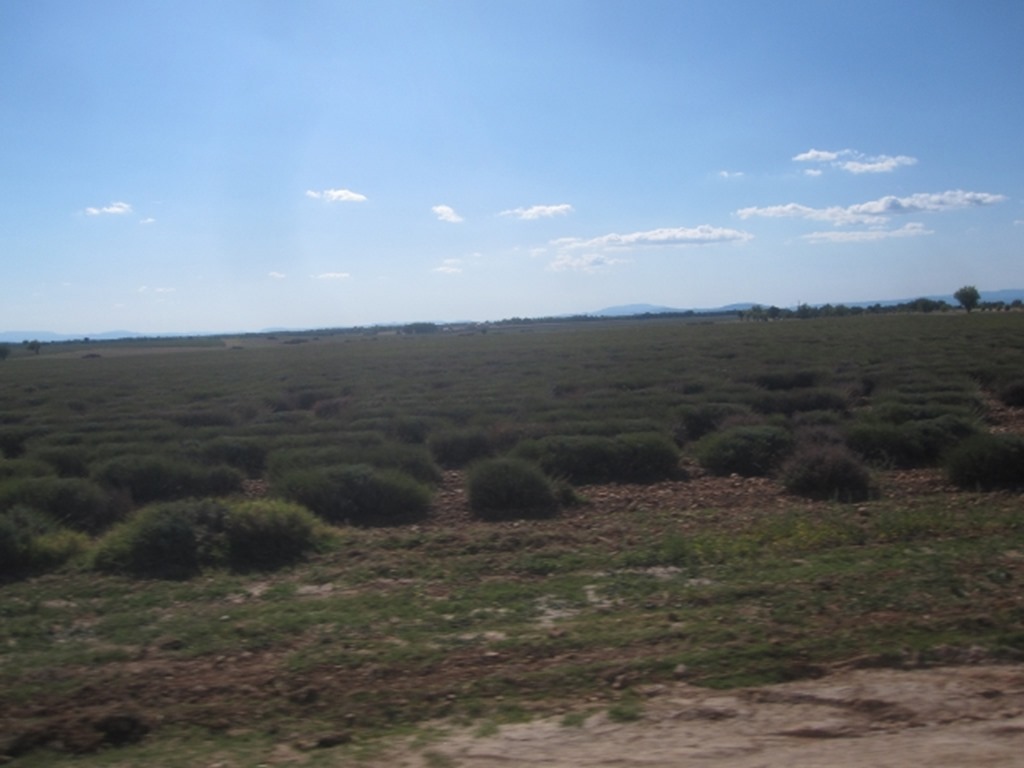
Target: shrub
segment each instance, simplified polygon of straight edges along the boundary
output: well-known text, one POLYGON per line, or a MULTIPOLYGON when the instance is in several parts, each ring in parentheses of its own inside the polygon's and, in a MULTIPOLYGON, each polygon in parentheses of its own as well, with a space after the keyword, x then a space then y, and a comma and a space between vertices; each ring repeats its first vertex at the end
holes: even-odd
POLYGON ((679 423, 675 431, 676 442, 680 445, 696 440, 718 429, 726 419, 730 417, 747 415, 751 413, 747 407, 731 403, 705 403, 699 405, 684 407, 678 413, 679 423))
POLYGON ((0 577, 9 577, 53 568, 63 564, 74 556, 84 552, 89 543, 87 537, 80 533, 70 531, 57 525, 49 516, 25 506, 15 506, 0 515, 0 577))
POLYGON ((814 386, 818 381, 820 377, 817 372, 809 370, 800 370, 798 371, 788 371, 764 373, 755 377, 754 382, 759 386, 768 390, 786 390, 798 388, 806 388, 814 386))
POLYGON ((868 420, 853 424, 846 431, 847 444, 869 462, 882 466, 901 468, 932 466, 938 463, 944 454, 966 437, 977 433, 979 426, 971 419, 947 414, 936 418, 897 424, 868 420))
POLYGON ((84 448, 76 446, 60 446, 58 447, 41 448, 32 452, 32 457, 43 461, 50 465, 60 477, 86 477, 89 473, 88 455, 84 448))
POLYGON ((810 411, 833 411, 841 413, 845 412, 847 408, 847 398, 839 392, 831 389, 811 388, 766 392, 754 399, 752 406, 758 413, 769 414, 779 413, 789 416, 795 413, 810 411))
POLYGON ((382 441, 379 435, 374 434, 371 439, 364 442, 311 448, 305 447, 279 449, 270 454, 267 461, 267 473, 273 482, 295 471, 349 465, 364 464, 383 470, 390 469, 399 471, 423 483, 435 484, 441 481, 440 471, 425 447, 382 441))
POLYGON ((95 483, 84 479, 58 478, 52 476, 11 481, 0 487, 0 509, 7 509, 15 505, 24 505, 47 515, 59 523, 79 531, 94 534, 102 531, 122 518, 126 510, 122 501, 114 494, 106 492, 95 483))
POLYGON ((52 521, 34 510, 26 507, 16 506, 0 515, 0 575, 6 575, 18 572, 27 567, 31 560, 31 544, 34 537, 53 526, 52 521))
POLYGON ((200 571, 200 539, 194 517, 186 506, 165 505, 144 508, 129 520, 108 532, 99 543, 94 554, 94 567, 102 571, 154 578, 187 579, 200 571))
POLYGON ((1024 438, 1016 435, 978 434, 964 441, 947 455, 945 467, 949 480, 958 487, 974 490, 992 490, 1000 488, 1019 488, 1024 486, 1024 438))
POLYGON ((11 428, 0 430, 0 455, 6 458, 11 459, 19 458, 25 452, 25 444, 30 438, 34 436, 35 432, 31 430, 22 428, 11 428))
POLYGON ((345 523, 362 526, 385 526, 416 522, 428 516, 431 501, 428 489, 408 476, 396 471, 378 470, 362 463, 321 469, 297 470, 283 475, 275 484, 275 488, 282 496, 303 505, 328 522, 338 524, 345 523))
POLYGON ((224 466, 199 466, 178 458, 153 455, 149 456, 125 456, 113 459, 100 466, 94 474, 95 478, 106 486, 130 493, 133 500, 138 504, 192 497, 224 495, 240 491, 243 477, 238 470, 224 466))
POLYGON ((845 502, 857 502, 871 498, 874 494, 870 473, 859 458, 843 445, 829 442, 803 443, 782 466, 780 479, 788 492, 809 498, 845 502))
POLYGON ((430 426, 429 422, 426 418, 403 416, 395 419, 391 426, 390 430, 398 440, 404 443, 421 444, 427 440, 429 434, 430 426))
POLYGON ((160 503, 140 510, 134 517, 112 530, 100 541, 93 558, 94 567, 103 571, 151 578, 188 579, 207 567, 229 567, 235 570, 271 569, 296 562, 313 549, 325 531, 311 513, 299 506, 276 500, 226 502, 204 499, 160 503))
POLYGON ((41 477, 54 474, 52 466, 44 461, 37 458, 22 458, 18 459, 0 459, 0 482, 9 479, 32 477, 41 477))
POLYGON ((230 504, 226 523, 227 555, 229 565, 237 570, 271 569, 297 562, 316 546, 318 539, 324 535, 324 526, 310 511, 299 505, 279 500, 254 500, 230 504))
POLYGON ((488 435, 481 429, 472 429, 450 430, 431 435, 428 441, 428 446, 433 457, 441 466, 451 469, 463 467, 472 462, 492 455, 492 448, 488 435))
POLYGON ((348 398, 342 397, 319 400, 312 405, 312 414, 318 418, 326 419, 339 417, 344 413, 349 403, 348 398))
POLYGON ((561 477, 577 484, 617 482, 652 482, 674 476, 678 471, 678 451, 670 439, 658 433, 639 433, 615 437, 591 436, 552 436, 524 442, 513 451, 517 457, 535 461, 547 475, 561 477))
POLYGON ((694 450, 697 459, 704 468, 716 475, 738 474, 745 476, 767 475, 779 464, 792 448, 793 438, 784 428, 769 426, 739 426, 706 436, 695 445, 694 450))
POLYGON ((236 417, 231 411, 224 409, 208 409, 206 410, 191 410, 174 413, 169 416, 170 420, 181 427, 190 428, 217 427, 230 427, 236 423, 236 417))
POLYGON ((615 441, 620 459, 619 471, 615 479, 625 482, 635 482, 639 483, 654 482, 679 475, 679 453, 674 443, 665 435, 654 433, 639 433, 619 436, 615 441))
POLYGON ((540 468, 530 462, 513 458, 483 460, 471 466, 467 476, 467 486, 471 510, 476 517, 490 521, 524 518, 548 518, 556 515, 559 507, 552 483, 540 468))
POLYGON ((1024 379, 1019 379, 1008 383, 1001 388, 998 395, 1003 404, 1013 407, 1024 407, 1024 379))
POLYGON ((242 471, 250 477, 257 477, 264 471, 268 450, 266 444, 262 441, 251 438, 221 437, 208 442, 203 449, 203 454, 207 460, 217 464, 226 464, 242 471))

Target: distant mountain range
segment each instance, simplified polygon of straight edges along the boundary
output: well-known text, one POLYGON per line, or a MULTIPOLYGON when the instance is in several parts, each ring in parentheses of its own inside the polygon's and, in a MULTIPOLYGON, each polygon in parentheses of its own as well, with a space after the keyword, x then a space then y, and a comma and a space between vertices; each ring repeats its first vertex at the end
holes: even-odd
MULTIPOLYGON (((96 341, 137 338, 161 338, 206 335, 219 335, 226 332, 211 332, 207 334, 160 333, 155 335, 122 330, 88 334, 65 334, 49 331, 0 331, 0 343, 19 343, 35 340, 42 342, 56 342, 88 339, 96 341)), ((642 303, 611 306, 585 315, 595 317, 624 317, 649 314, 698 313, 723 313, 745 311, 756 305, 770 306, 762 302, 742 302, 711 308, 678 308, 642 303)), ((920 298, 945 301, 953 305, 959 304, 951 294, 900 299, 847 302, 835 302, 852 307, 865 307, 877 305, 888 306, 910 302, 920 298)), ((1011 303, 1018 299, 1024 301, 1024 289, 1006 289, 980 292, 982 302, 1000 302, 1011 303)), ((255 333, 269 333, 285 329, 265 329, 255 333)))

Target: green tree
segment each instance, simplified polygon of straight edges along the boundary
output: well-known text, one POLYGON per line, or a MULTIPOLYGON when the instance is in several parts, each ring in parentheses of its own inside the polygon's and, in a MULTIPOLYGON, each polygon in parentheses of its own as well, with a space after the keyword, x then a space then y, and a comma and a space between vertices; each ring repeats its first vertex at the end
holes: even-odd
POLYGON ((9 356, 11 351, 9 346, 5 345, 0 345, 0 361, 5 360, 9 356))
POLYGON ((963 307, 969 313, 979 304, 980 298, 980 294, 977 288, 971 284, 960 288, 954 293, 954 297, 963 307))

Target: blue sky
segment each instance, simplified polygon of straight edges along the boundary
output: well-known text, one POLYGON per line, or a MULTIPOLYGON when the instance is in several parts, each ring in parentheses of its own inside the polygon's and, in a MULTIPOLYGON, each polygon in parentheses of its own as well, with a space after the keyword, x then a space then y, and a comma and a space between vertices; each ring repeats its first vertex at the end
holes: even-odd
POLYGON ((88 334, 117 329, 145 332, 207 332, 360 325, 421 320, 483 320, 580 312, 636 302, 704 308, 743 301, 788 305, 948 294, 965 283, 987 290, 1024 287, 1024 4, 1016 0, 759 1, 445 0, 147 1, 6 0, 0 6, 0 242, 4 284, 0 327, 88 334))

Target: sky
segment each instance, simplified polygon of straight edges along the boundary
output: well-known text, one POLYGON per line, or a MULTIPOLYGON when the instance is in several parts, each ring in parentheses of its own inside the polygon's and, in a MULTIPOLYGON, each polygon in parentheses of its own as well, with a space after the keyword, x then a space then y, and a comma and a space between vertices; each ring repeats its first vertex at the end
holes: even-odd
POLYGON ((945 295, 968 283, 984 291, 1024 287, 1024 4, 1017 0, 666 0, 90 0, 2 0, 0 12, 0 330, 35 329, 83 335, 121 329, 144 333, 209 333, 561 315, 636 303, 700 309, 747 301, 786 306, 945 295))

